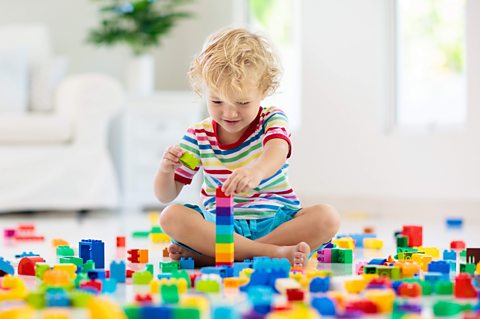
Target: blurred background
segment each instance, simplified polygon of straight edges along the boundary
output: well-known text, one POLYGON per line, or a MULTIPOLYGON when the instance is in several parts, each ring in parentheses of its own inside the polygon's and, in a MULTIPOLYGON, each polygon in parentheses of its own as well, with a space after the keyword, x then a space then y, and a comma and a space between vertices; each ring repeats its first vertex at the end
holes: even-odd
MULTIPOLYGON (((207 36, 222 27, 241 26, 266 34, 275 44, 284 68, 282 84, 277 93, 264 102, 285 109, 291 121, 293 148, 290 170, 291 183, 304 203, 328 202, 351 216, 391 216, 439 218, 447 216, 463 216, 475 219, 480 208, 480 36, 480 2, 473 0, 195 0, 188 1, 53 0, 0 0, 0 212, 70 210, 109 210, 142 211, 161 206, 152 193, 153 178, 164 148, 178 142, 186 128, 206 115, 203 102, 191 92, 186 75, 193 56, 200 51, 207 36)), ((201 176, 178 198, 178 202, 197 202, 201 176)))

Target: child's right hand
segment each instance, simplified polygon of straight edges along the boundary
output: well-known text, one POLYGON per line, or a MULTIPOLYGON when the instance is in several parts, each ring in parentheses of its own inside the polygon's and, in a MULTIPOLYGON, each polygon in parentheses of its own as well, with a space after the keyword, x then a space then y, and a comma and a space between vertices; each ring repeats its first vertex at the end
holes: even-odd
POLYGON ((174 145, 176 146, 171 146, 167 148, 163 155, 163 158, 160 167, 160 171, 167 174, 175 172, 176 169, 182 165, 179 158, 181 157, 184 152, 178 145, 174 145))

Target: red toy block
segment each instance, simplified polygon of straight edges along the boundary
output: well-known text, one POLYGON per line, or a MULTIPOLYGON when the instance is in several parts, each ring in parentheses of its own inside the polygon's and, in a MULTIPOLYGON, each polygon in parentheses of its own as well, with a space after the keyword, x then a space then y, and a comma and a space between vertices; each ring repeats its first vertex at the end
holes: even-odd
POLYGON ((128 269, 126 271, 126 276, 127 278, 131 278, 135 272, 134 270, 128 269))
POLYGON ((139 249, 131 249, 126 252, 128 253, 129 257, 127 257, 127 260, 133 263, 138 263, 139 253, 139 249))
POLYGON ((422 226, 410 225, 403 225, 402 235, 408 237, 408 243, 409 247, 417 247, 422 246, 423 237, 422 230, 423 232, 423 228, 422 226))
POLYGON ((80 288, 87 288, 95 290, 98 294, 99 293, 102 291, 102 282, 98 280, 90 280, 88 281, 84 281, 80 283, 80 288))
POLYGON ((105 270, 105 276, 108 280, 110 277, 110 270, 105 270))
POLYGON ((347 311, 359 311, 365 314, 375 314, 379 312, 378 307, 373 301, 367 300, 358 300, 354 301, 351 301, 346 304, 345 309, 347 311))
POLYGON ((464 241, 456 240, 457 241, 452 241, 450 244, 450 248, 456 250, 462 250, 466 248, 466 245, 464 241))
POLYGON ((226 195, 222 190, 222 186, 218 186, 216 189, 216 197, 222 197, 227 198, 230 197, 226 195))
POLYGON ((34 256, 30 257, 25 257, 21 259, 18 265, 17 271, 18 275, 22 275, 35 276, 35 264, 38 262, 45 262, 45 260, 41 257, 37 256, 34 256))
POLYGON ((287 299, 289 302, 296 301, 303 301, 305 296, 305 292, 303 290, 296 288, 291 288, 286 290, 287 299))
POLYGON ((169 252, 168 248, 164 248, 162 252, 163 257, 166 258, 164 257, 169 257, 169 252))
POLYGON ((34 232, 35 230, 35 225, 33 224, 23 223, 25 224, 18 224, 20 225, 16 228, 20 231, 23 232, 34 232))
POLYGON ((197 278, 201 276, 201 273, 193 273, 189 274, 189 275, 191 283, 191 287, 194 288, 195 286, 195 282, 197 278))
POLYGON ((42 241, 44 240, 44 236, 28 235, 20 235, 18 234, 14 236, 15 240, 26 241, 42 241))
POLYGON ((472 283, 472 277, 467 273, 461 273, 456 276, 455 280, 454 291, 454 296, 457 298, 477 298, 478 294, 478 293, 472 283))
POLYGON ((422 288, 420 284, 418 283, 413 282, 411 283, 405 282, 401 284, 400 285, 398 291, 398 295, 402 297, 408 297, 413 298, 420 297, 422 294, 422 288))
POLYGON ((140 294, 136 294, 135 297, 135 301, 140 304, 151 304, 153 301, 152 296, 149 294, 143 294, 145 295, 140 294))
POLYGON ((122 247, 126 247, 126 240, 125 236, 117 236, 116 239, 116 246, 117 248, 122 247))

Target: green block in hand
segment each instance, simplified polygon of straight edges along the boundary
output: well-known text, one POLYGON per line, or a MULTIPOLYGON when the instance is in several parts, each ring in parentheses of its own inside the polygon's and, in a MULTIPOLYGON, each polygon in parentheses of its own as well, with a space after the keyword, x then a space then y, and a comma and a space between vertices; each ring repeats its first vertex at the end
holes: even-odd
POLYGON ((191 153, 187 152, 184 152, 180 158, 181 163, 191 169, 195 169, 199 164, 199 160, 191 153))

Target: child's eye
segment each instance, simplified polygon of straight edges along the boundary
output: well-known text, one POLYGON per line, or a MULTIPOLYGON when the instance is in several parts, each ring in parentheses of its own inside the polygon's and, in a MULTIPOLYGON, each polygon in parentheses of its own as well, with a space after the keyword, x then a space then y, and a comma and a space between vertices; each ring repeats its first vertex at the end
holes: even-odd
POLYGON ((212 103, 216 104, 220 104, 223 102, 221 101, 215 100, 211 100, 212 103))
POLYGON ((236 102, 240 105, 247 105, 251 102, 236 102))

